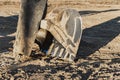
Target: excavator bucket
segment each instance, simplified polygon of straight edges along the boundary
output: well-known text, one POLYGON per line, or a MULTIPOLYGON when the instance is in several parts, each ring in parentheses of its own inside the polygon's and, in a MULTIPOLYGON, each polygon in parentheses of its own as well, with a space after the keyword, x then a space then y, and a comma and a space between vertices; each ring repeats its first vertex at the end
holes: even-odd
POLYGON ((52 43, 49 48, 47 52, 47 54, 53 56, 51 57, 56 57, 66 60, 70 61, 74 61, 75 58, 78 50, 82 34, 82 26, 81 28, 82 24, 81 19, 79 12, 73 9, 68 9, 58 8, 60 9, 56 9, 52 11, 47 15, 46 19, 42 20, 41 23, 41 28, 46 30, 50 32, 53 35, 54 39, 53 38, 52 43))

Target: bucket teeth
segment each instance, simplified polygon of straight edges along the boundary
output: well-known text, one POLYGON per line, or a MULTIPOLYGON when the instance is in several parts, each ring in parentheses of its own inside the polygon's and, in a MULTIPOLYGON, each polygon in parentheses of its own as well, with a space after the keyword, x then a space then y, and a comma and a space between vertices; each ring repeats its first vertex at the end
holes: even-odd
POLYGON ((47 54, 51 55, 53 57, 61 58, 65 60, 74 61, 75 57, 74 56, 76 55, 72 54, 69 54, 71 53, 67 51, 60 43, 56 41, 57 42, 53 42, 50 47, 47 54))

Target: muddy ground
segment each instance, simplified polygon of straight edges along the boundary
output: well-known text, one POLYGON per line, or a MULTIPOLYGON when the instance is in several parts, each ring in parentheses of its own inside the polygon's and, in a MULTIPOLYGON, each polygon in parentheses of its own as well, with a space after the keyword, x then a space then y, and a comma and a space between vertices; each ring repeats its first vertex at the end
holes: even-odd
POLYGON ((115 3, 114 4, 100 3, 94 3, 92 4, 88 2, 76 3, 72 4, 72 2, 70 3, 61 3, 57 2, 60 4, 55 3, 54 5, 53 3, 48 5, 48 13, 54 6, 57 7, 59 6, 73 8, 77 10, 78 10, 82 17, 83 26, 83 32, 80 46, 79 51, 77 55, 76 61, 72 63, 66 61, 58 60, 54 58, 50 58, 46 56, 38 56, 24 62, 19 62, 15 61, 13 56, 12 53, 12 48, 15 37, 14 38, 15 34, 17 23, 19 11, 19 4, 15 3, 6 3, 0 4, 0 80, 120 80, 120 8, 119 4, 115 3))

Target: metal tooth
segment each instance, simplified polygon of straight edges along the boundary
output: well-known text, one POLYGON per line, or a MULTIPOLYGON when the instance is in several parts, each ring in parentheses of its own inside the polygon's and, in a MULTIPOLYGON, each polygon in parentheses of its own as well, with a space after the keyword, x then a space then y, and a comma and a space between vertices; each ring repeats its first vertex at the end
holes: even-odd
POLYGON ((69 57, 69 61, 74 61, 75 57, 74 54, 69 54, 70 56, 69 57))
POLYGON ((52 43, 47 54, 49 55, 53 53, 52 51, 55 51, 53 50, 55 45, 56 44, 52 43))
POLYGON ((64 52, 64 48, 61 48, 59 55, 60 58, 64 52))
POLYGON ((70 53, 66 52, 64 58, 65 60, 69 54, 70 53))
POLYGON ((65 54, 66 54, 65 51, 64 51, 61 56, 61 58, 64 58, 65 54))
POLYGON ((57 49, 56 57, 59 57, 61 48, 59 45, 58 51, 57 49))
POLYGON ((56 56, 57 53, 59 49, 59 47, 55 47, 57 48, 54 48, 54 52, 53 52, 52 56, 56 56))

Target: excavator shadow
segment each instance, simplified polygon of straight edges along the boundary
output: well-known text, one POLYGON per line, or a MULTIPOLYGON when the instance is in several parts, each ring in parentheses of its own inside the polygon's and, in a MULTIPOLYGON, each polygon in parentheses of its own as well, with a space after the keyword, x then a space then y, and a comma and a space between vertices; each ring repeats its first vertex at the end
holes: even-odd
POLYGON ((84 58, 92 54, 96 51, 100 49, 102 47, 106 45, 116 37, 119 36, 120 32, 120 17, 117 17, 115 18, 100 24, 93 26, 90 28, 84 29, 83 32, 80 46, 78 51, 77 58, 83 57, 84 58))

